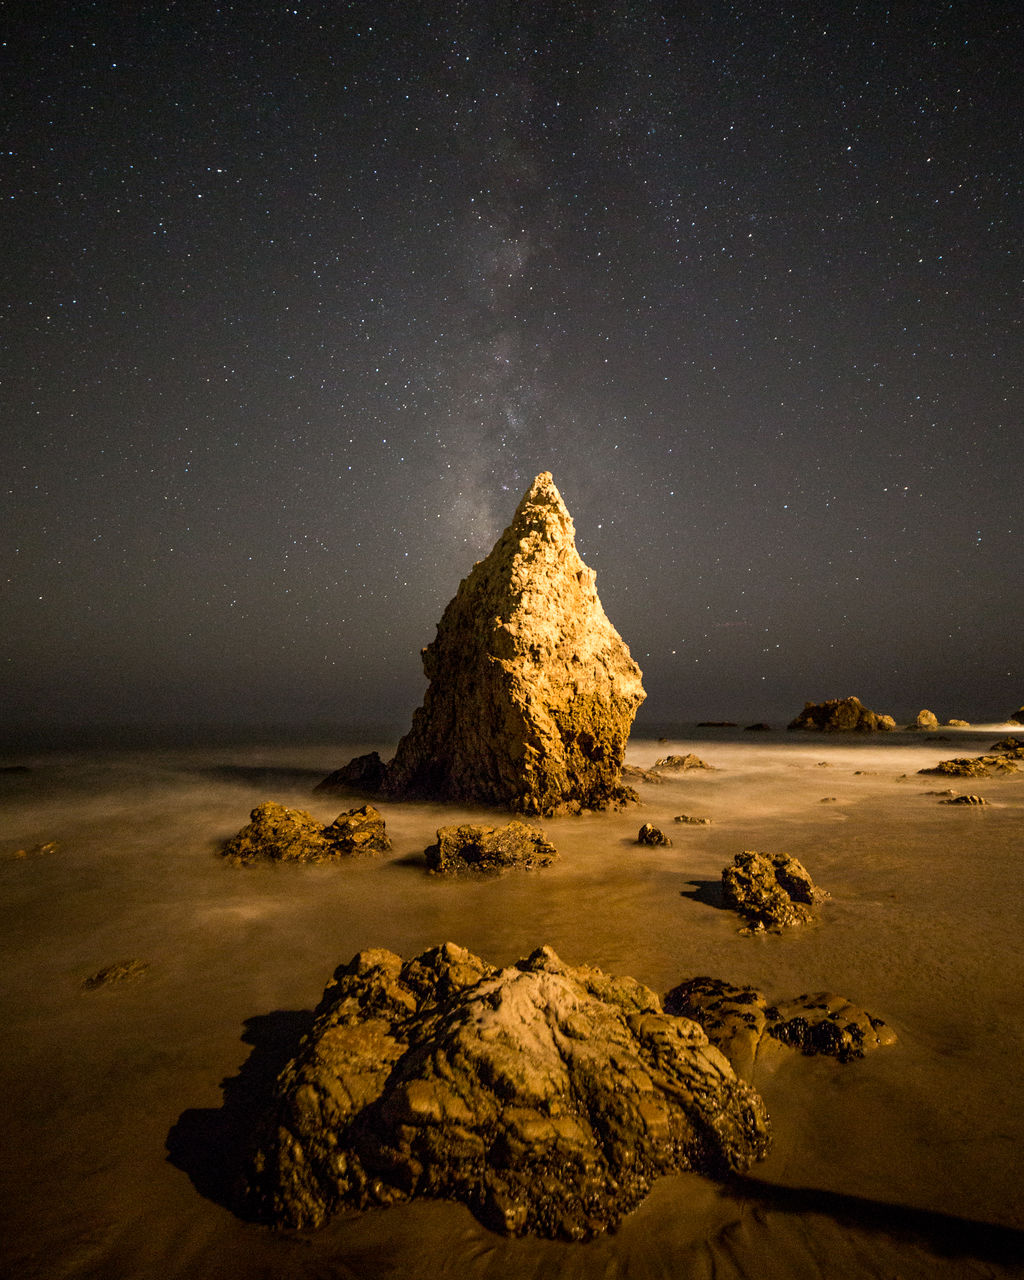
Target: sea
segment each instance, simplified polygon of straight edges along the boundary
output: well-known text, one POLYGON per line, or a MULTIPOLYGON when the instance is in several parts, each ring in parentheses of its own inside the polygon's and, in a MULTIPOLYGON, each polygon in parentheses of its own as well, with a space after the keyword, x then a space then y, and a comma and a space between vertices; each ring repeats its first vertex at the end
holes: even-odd
POLYGON ((6 753, 0 778, 0 1274, 20 1280, 178 1280, 318 1280, 716 1277, 996 1277, 1024 1275, 1024 841, 1024 773, 956 779, 919 772, 946 758, 980 755, 1014 726, 990 725, 916 733, 840 735, 683 726, 630 742, 626 762, 648 769, 666 755, 694 752, 710 766, 641 785, 639 807, 538 822, 560 854, 547 869, 449 878, 428 874, 423 854, 441 824, 508 821, 508 814, 428 804, 382 802, 392 853, 330 865, 232 866, 219 851, 265 799, 305 809, 325 823, 366 798, 314 794, 315 783, 358 753, 392 754, 398 736, 107 745, 6 753), (283 1232, 238 1216, 228 1195, 240 1142, 239 1080, 270 1080, 293 1049, 333 970, 363 948, 386 947, 407 958, 448 940, 502 966, 548 944, 565 960, 635 977, 660 994, 698 974, 756 987, 774 1001, 818 991, 838 992, 891 1026, 898 1040, 852 1063, 780 1053, 753 1074, 773 1121, 773 1151, 747 1174, 724 1182, 689 1173, 662 1179, 616 1231, 584 1244, 494 1235, 459 1204, 425 1201, 336 1218, 318 1232, 283 1232), (720 900, 721 870, 746 849, 796 856, 830 897, 812 922, 779 934, 750 934, 720 900), (671 837, 668 848, 635 843, 644 821, 671 837), (986 805, 943 805, 947 790, 981 795, 986 805), (675 823, 679 815, 710 817, 709 825, 675 823))

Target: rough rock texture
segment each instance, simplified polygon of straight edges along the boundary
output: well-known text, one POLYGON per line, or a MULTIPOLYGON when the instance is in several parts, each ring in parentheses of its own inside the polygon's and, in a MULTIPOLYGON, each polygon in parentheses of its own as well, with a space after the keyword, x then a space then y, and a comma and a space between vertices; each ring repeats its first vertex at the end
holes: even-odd
POLYGON ((149 968, 148 963, 138 959, 129 959, 112 964, 102 969, 95 974, 83 979, 81 985, 84 990, 93 990, 120 982, 135 980, 145 975, 149 968))
POLYGON ((382 816, 372 805, 343 813, 329 825, 321 824, 306 811, 290 808, 275 802, 265 802, 251 811, 251 822, 224 845, 222 855, 238 864, 264 861, 295 861, 314 862, 353 854, 386 852, 391 847, 382 816))
POLYGON ((943 804, 953 805, 984 806, 989 803, 987 800, 975 794, 963 794, 945 798, 939 802, 943 804))
POLYGON ((951 718, 945 721, 945 727, 970 727, 970 722, 957 718, 951 718))
POLYGON ((501 971, 450 942, 406 962, 388 950, 365 951, 337 970, 317 1009, 315 1023, 276 1084, 276 1099, 240 1192, 248 1211, 285 1226, 319 1227, 340 1207, 366 1208, 422 1196, 461 1200, 487 1225, 505 1232, 582 1239, 614 1226, 643 1200, 656 1177, 677 1171, 743 1169, 766 1153, 770 1136, 763 1103, 693 1021, 664 1014, 656 994, 633 980, 565 965, 548 947, 501 971))
POLYGON ((1024 748, 1024 739, 1012 736, 1009 736, 998 741, 991 746, 989 750, 993 753, 1006 754, 1016 753, 1019 749, 1024 748))
POLYGON ((514 820, 502 828, 468 824, 448 826, 437 830, 437 842, 424 850, 429 870, 444 873, 457 873, 465 871, 499 871, 514 867, 527 868, 548 866, 557 855, 557 851, 541 831, 522 822, 514 820))
POLYGON ((672 841, 662 831, 649 822, 643 824, 639 830, 636 843, 640 845, 656 847, 661 846, 671 847, 672 841))
POLYGON ((1014 773, 1019 771, 1020 763, 1024 761, 1024 747, 1013 747, 1006 750, 971 758, 964 757, 941 761, 935 767, 919 769, 918 774, 934 774, 950 776, 986 777, 994 773, 1014 773))
POLYGON ((673 820, 677 823, 702 826, 711 825, 712 819, 706 816, 697 816, 681 814, 676 816, 673 820))
POLYGON ((620 780, 625 784, 632 785, 640 783, 661 784, 665 781, 662 775, 651 770, 646 770, 636 766, 624 764, 620 773, 620 780))
POLYGON ((799 861, 785 854, 768 855, 754 851, 745 851, 735 856, 734 863, 722 871, 723 894, 726 905, 740 912, 746 918, 749 928, 777 930, 807 921, 813 917, 813 907, 830 896, 814 885, 809 874, 799 861))
POLYGON ((422 652, 429 688, 387 771, 383 790, 393 795, 495 805, 537 814, 607 808, 637 797, 619 781, 624 752, 635 713, 645 696, 639 668, 604 612, 595 589, 595 573, 584 565, 575 547, 573 522, 548 472, 538 475, 518 506, 513 520, 487 557, 464 579, 441 619, 435 640, 422 652))
POLYGON ((896 727, 894 717, 879 714, 865 707, 856 696, 845 698, 828 700, 822 703, 807 702, 802 712, 786 727, 790 730, 849 731, 893 731, 896 727))
POLYGON ((656 760, 653 769, 657 771, 672 772, 687 771, 695 769, 708 770, 713 770, 714 766, 709 765, 692 752, 683 756, 677 755, 670 755, 656 760))
POLYGON ((921 710, 918 714, 915 721, 915 728, 922 730, 937 730, 939 726, 938 717, 932 712, 928 710, 921 710))
POLYGON ((354 758, 346 765, 328 775, 314 788, 314 792, 341 792, 350 791, 376 793, 382 787, 386 773, 386 766, 378 753, 374 751, 354 758))
POLYGON ((741 1077, 750 1077, 757 1059, 771 1053, 780 1044, 811 1056, 820 1054, 836 1057, 841 1063, 863 1057, 868 1050, 895 1043, 897 1035, 880 1019, 851 1004, 845 997, 823 992, 800 997, 770 1006, 762 992, 750 987, 737 987, 719 979, 698 976, 677 986, 664 997, 665 1010, 694 1020, 702 1026, 711 1041, 721 1049, 741 1077))

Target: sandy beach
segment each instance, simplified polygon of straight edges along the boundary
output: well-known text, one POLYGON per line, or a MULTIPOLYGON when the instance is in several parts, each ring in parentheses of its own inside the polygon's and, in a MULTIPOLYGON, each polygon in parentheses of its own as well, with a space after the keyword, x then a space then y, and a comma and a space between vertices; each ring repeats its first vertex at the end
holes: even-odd
POLYGON ((222 861, 217 850, 266 798, 307 809, 324 822, 362 800, 312 796, 314 782, 361 750, 393 751, 394 742, 291 743, 8 756, 27 770, 2 774, 0 938, 4 972, 0 1197, 6 1275, 22 1280, 208 1277, 381 1277, 1004 1276, 1024 1274, 1024 1200, 1020 1197, 1024 1120, 1017 1080, 1024 1042, 1017 1006, 1024 977, 1020 864, 1024 774, 961 780, 918 774, 941 759, 979 754, 1013 728, 993 725, 935 733, 853 736, 702 729, 631 743, 626 761, 648 769, 659 756, 693 750, 712 766, 641 788, 640 808, 541 823, 561 855, 547 870, 451 880, 425 874, 422 852, 440 823, 508 817, 420 804, 381 804, 394 848, 388 856, 336 865, 237 868, 222 861), (834 990, 888 1022, 899 1042, 852 1064, 790 1056, 754 1075, 774 1123, 774 1150, 750 1175, 723 1186, 692 1174, 663 1180, 618 1232, 584 1245, 494 1236, 459 1205, 423 1202, 334 1221, 319 1233, 292 1235, 240 1220, 224 1203, 233 1140, 223 1104, 240 1072, 279 1067, 335 967, 366 946, 384 946, 408 957, 448 939, 502 965, 548 943, 566 960, 636 977, 661 995, 685 978, 705 973, 782 998, 834 990), (743 849, 792 853, 831 896, 814 922, 779 936, 750 936, 715 897, 722 870, 743 849), (140 960, 138 976, 88 989, 82 983, 108 965, 140 960), (672 848, 638 848, 635 833, 645 820, 665 830, 672 848), (941 805, 945 788, 983 795, 985 807, 941 805), (710 816, 707 827, 673 823, 677 814, 710 816))

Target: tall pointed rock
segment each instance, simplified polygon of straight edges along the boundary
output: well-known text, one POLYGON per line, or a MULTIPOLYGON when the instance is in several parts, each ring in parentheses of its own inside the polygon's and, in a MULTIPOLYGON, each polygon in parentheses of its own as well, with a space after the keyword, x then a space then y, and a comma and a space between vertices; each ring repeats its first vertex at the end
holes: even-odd
POLYGON ((618 779, 635 712, 644 699, 641 672, 603 610, 595 588, 595 573, 584 564, 575 548, 574 525, 549 472, 538 474, 491 553, 463 580, 440 621, 435 639, 422 653, 429 685, 425 697, 387 770, 384 789, 391 794, 502 806, 538 814, 608 807, 632 796, 618 779))

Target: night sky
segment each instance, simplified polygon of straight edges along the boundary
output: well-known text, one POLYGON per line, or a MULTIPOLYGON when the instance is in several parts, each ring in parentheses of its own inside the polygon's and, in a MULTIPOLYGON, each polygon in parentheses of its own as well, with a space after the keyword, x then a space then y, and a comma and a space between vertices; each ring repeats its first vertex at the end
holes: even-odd
POLYGON ((553 472, 607 612, 644 670, 648 699, 638 725, 702 719, 789 720, 807 701, 855 694, 879 712, 1001 720, 1024 701, 1021 396, 1021 58, 1024 21, 1018 4, 419 3, 168 3, 33 5, 7 27, 3 69, 2 720, 6 732, 93 725, 406 725, 425 688, 419 655, 461 579, 490 548, 537 471, 553 472))

